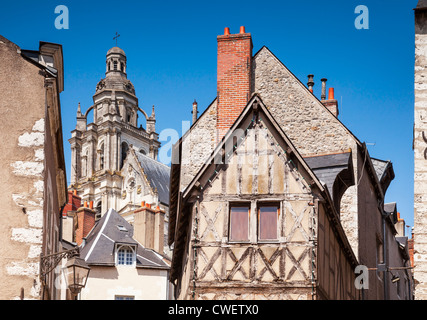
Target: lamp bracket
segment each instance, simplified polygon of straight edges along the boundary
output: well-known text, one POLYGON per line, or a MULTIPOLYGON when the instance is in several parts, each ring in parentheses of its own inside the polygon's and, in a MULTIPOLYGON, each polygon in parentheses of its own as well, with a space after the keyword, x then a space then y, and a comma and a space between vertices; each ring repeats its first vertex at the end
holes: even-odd
POLYGON ((68 250, 60 252, 47 255, 41 255, 40 262, 40 276, 43 280, 44 275, 45 276, 55 268, 61 261, 64 258, 70 259, 71 258, 79 255, 79 247, 75 247, 75 248, 68 250))

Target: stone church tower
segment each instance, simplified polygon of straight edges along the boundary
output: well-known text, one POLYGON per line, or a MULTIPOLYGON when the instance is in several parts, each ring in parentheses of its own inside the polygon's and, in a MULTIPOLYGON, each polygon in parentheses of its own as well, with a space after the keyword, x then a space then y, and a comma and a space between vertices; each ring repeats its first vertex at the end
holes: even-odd
MULTIPOLYGON (((135 157, 142 157, 160 165, 157 159, 158 150, 160 146, 155 128, 155 118, 154 105, 150 116, 139 107, 133 84, 127 78, 127 59, 124 51, 118 47, 113 47, 107 52, 105 77, 98 82, 93 99, 93 104, 83 113, 79 103, 77 111, 77 124, 70 140, 72 154, 71 181, 70 188, 76 190, 82 201, 88 201, 101 216, 107 209, 112 208, 119 212, 125 206, 126 194, 124 183, 135 184, 135 180, 129 181, 125 178, 129 170, 122 170, 126 159, 130 153, 135 157), (138 121, 138 112, 142 113, 146 121, 145 129, 138 121), (93 114, 93 122, 88 124, 88 117, 91 110, 93 114)), ((137 186, 129 185, 132 189, 137 186)))
POLYGON ((415 10, 415 80, 414 89, 415 98, 414 121, 414 140, 413 144, 414 150, 414 258, 415 298, 422 300, 427 299, 427 219, 427 129, 427 61, 427 0, 420 0, 415 10))

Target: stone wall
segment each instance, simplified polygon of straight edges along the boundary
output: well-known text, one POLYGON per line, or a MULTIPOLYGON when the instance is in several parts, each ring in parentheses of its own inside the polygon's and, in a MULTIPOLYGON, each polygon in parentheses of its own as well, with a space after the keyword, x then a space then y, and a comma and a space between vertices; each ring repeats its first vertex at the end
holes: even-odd
MULTIPOLYGON (((253 91, 259 94, 273 116, 296 147, 303 157, 311 155, 338 153, 351 149, 353 153, 353 160, 354 176, 358 177, 357 170, 358 166, 357 153, 358 152, 356 139, 351 133, 276 57, 268 48, 264 47, 253 57, 253 91)), ((346 191, 342 199, 340 216, 341 222, 355 254, 358 256, 358 219, 357 186, 353 186, 346 191)))
POLYGON ((180 182, 181 180, 180 189, 183 190, 190 183, 212 152, 216 146, 217 101, 215 100, 200 117, 188 132, 182 137, 182 148, 181 173, 180 182))
POLYGON ((3 150, 0 154, 0 174, 2 183, 0 195, 0 200, 3 206, 0 215, 0 243, 0 276, 2 280, 0 284, 0 299, 19 299, 23 289, 25 299, 38 299, 40 295, 40 284, 38 279, 39 263, 43 237, 43 201, 44 179, 45 103, 44 77, 39 73, 40 69, 22 58, 19 47, 0 36, 0 57, 2 64, 0 71, 0 93, 2 97, 0 104, 1 111, 0 124, 3 150))
POLYGON ((415 11, 415 76, 414 135, 414 258, 415 298, 423 300, 427 298, 427 79, 427 16, 426 11, 415 11))

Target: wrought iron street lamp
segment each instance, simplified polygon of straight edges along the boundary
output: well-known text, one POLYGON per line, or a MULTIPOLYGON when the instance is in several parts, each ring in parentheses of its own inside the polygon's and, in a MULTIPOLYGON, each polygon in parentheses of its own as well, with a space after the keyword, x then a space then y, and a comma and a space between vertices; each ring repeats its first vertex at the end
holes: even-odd
POLYGON ((84 260, 78 257, 70 258, 64 268, 66 281, 69 289, 72 294, 76 296, 80 293, 81 289, 85 287, 88 277, 90 271, 90 267, 86 264, 84 260))
POLYGON ((63 269, 65 273, 66 282, 69 289, 73 296, 77 296, 80 291, 86 284, 90 269, 83 259, 79 258, 79 248, 77 247, 70 250, 65 251, 44 256, 42 255, 40 259, 40 278, 44 288, 46 285, 46 279, 48 274, 57 267, 60 262, 65 258, 69 261, 63 269))

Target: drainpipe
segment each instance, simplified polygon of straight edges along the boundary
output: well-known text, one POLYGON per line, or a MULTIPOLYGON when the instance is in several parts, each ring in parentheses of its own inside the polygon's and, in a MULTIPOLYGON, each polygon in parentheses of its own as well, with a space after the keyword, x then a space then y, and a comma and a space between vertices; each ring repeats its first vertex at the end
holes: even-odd
POLYGON ((387 255, 388 250, 387 246, 386 227, 386 220, 389 216, 390 215, 383 210, 382 216, 383 238, 383 261, 385 269, 384 274, 384 300, 389 300, 389 292, 388 273, 388 253, 387 255))

